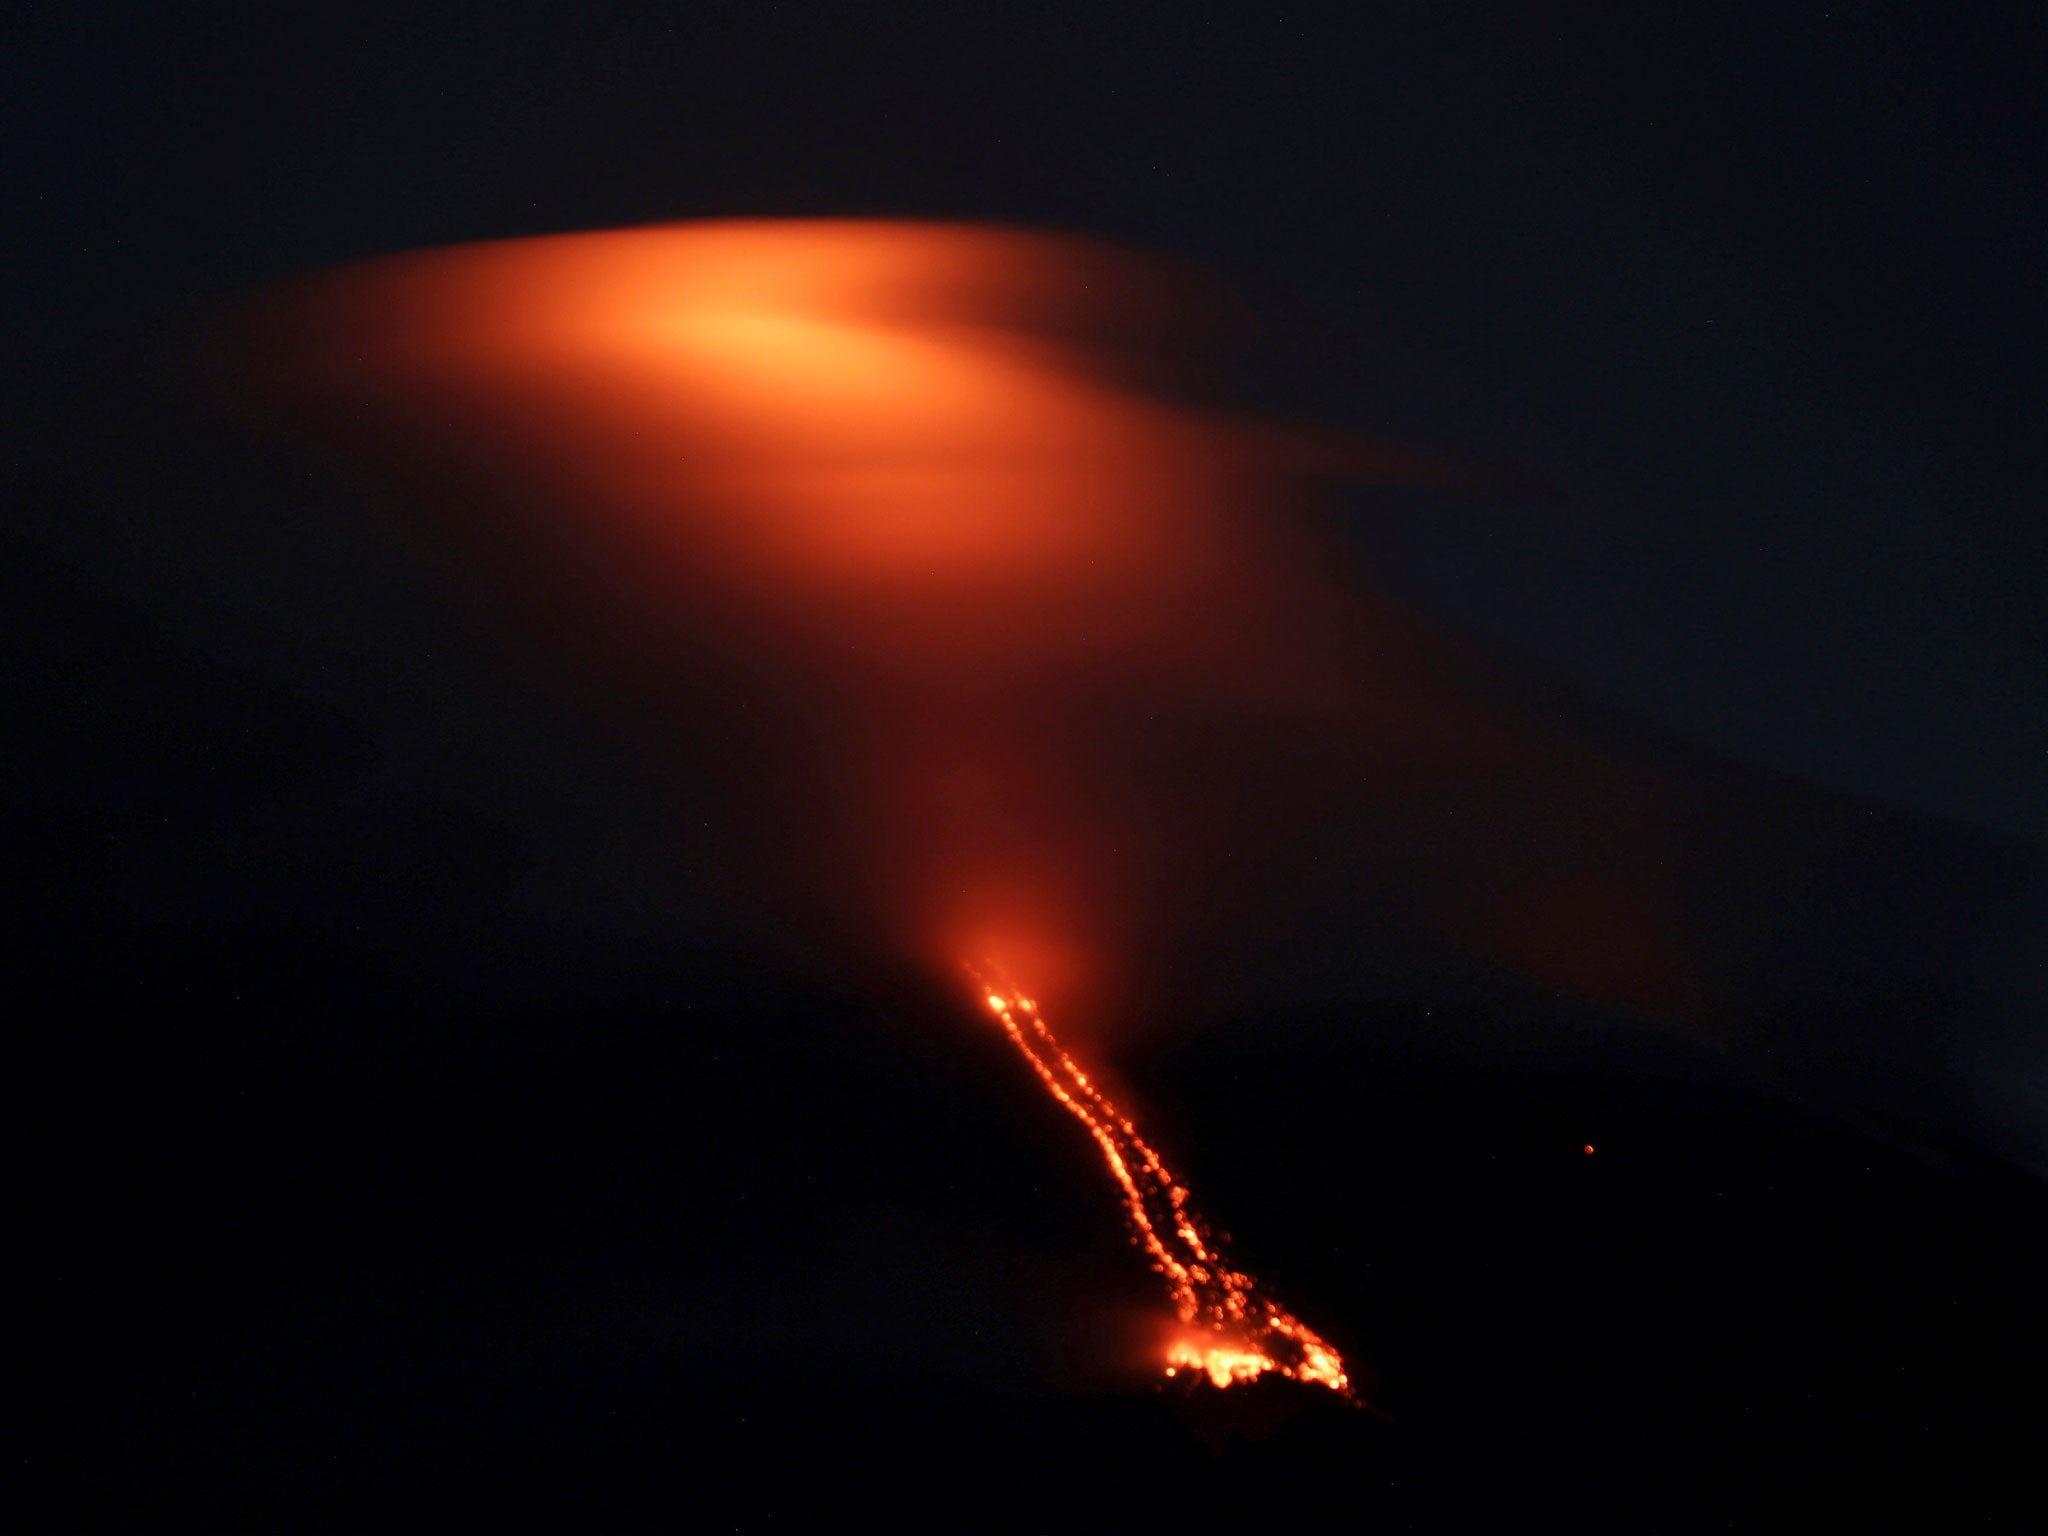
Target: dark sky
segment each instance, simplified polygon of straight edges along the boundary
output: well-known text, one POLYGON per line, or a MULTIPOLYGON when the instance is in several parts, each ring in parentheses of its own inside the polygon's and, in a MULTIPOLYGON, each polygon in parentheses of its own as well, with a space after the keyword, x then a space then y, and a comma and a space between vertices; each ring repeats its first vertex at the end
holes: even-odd
POLYGON ((36 1292, 30 1528, 813 1527, 2032 1528, 2040 1430, 2043 1125, 2041 520, 2044 20, 2032 6, 1295 6, 775 5, 13 8, 0 73, 14 209, 5 334, 14 728, 6 822, 33 1129, 25 1264, 36 1292), (1360 492, 1348 528, 1395 596, 1483 641, 1537 696, 1700 789, 1692 896, 1736 1009, 1713 1033, 1659 1033, 1413 940, 1359 939, 1332 959, 1325 911, 1211 978, 1174 1045, 1124 1067, 1260 1265, 1381 1379, 1392 1421, 1317 1413, 1215 1454, 1172 1406, 1090 1368, 1102 1317, 1146 1294, 1084 1148, 925 983, 766 922, 704 876, 718 808, 661 782, 634 703, 532 642, 381 487, 224 417, 192 362, 226 306, 272 279, 355 256, 449 242, 732 214, 914 214, 1041 223, 1133 240, 1208 264, 1271 317, 1250 382, 1265 404, 1425 449, 1474 470, 1464 492, 1360 492))

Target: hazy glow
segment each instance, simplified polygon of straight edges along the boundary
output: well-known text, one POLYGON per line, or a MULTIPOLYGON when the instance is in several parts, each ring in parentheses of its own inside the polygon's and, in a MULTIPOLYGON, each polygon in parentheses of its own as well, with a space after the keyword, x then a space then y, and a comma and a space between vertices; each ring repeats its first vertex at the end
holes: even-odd
POLYGON ((1388 672, 1412 670, 1412 644, 1366 628, 1298 504, 1332 446, 1138 383, 1194 375, 1186 337, 1223 330, 1218 301, 1197 280, 1157 259, 1062 238, 990 228, 830 222, 677 226, 525 240, 392 257, 306 280, 270 305, 265 382, 422 473, 464 522, 491 506, 537 507, 524 526, 547 579, 586 581, 580 603, 634 616, 655 649, 723 646, 793 720, 802 704, 814 775, 790 789, 776 816, 802 833, 802 878, 837 883, 828 899, 944 967, 960 954, 991 956, 1099 1027, 1175 903, 1235 858, 1201 740, 1219 731, 1306 754, 1316 738, 1398 731, 1410 758, 1447 766, 1500 752, 1505 741, 1486 718, 1388 672))

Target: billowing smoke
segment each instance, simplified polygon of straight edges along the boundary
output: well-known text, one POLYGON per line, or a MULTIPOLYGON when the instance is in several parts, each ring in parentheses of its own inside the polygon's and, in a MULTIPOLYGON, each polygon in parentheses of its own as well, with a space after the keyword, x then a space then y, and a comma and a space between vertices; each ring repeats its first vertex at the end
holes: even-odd
POLYGON ((1221 382, 1242 318, 1204 279, 1152 258, 1063 236, 881 221, 671 226, 487 244, 379 260, 300 282, 260 308, 256 355, 263 386, 401 470, 549 625, 608 654, 676 730, 702 735, 753 874, 815 920, 934 968, 970 957, 1022 978, 1065 1019, 1100 1029, 1209 936, 1254 918, 1286 866, 1342 841, 1372 898, 1358 922, 1416 921, 1563 988, 1648 1012, 1686 1008, 1689 989, 1658 882, 1667 813, 1651 778, 1618 771, 1500 703, 1454 647, 1373 591, 1322 517, 1341 481, 1437 473, 1398 454, 1235 410, 1221 382))

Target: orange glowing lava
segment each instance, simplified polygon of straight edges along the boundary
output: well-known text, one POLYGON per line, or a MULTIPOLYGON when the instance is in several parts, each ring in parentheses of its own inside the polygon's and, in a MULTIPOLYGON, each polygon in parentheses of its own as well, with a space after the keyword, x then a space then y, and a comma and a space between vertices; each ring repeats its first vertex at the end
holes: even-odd
POLYGON ((1190 1203, 1190 1195, 1124 1113, 1090 1078, 1049 1029, 1033 1000, 976 968, 974 977, 986 987, 986 1002, 1007 1035, 1054 1098, 1082 1123, 1096 1142, 1119 1189, 1136 1242, 1164 1282, 1181 1331, 1166 1351, 1166 1375, 1199 1370, 1219 1389, 1270 1374, 1327 1388, 1348 1400, 1353 1396, 1341 1355, 1310 1328, 1264 1293, 1254 1277, 1230 1266, 1190 1203))

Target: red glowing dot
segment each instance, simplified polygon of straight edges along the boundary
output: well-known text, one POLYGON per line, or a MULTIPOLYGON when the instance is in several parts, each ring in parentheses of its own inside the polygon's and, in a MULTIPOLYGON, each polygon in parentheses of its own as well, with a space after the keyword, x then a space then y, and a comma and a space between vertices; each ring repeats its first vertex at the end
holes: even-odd
POLYGON ((1584 1154, 1588 1156, 1594 1155, 1596 1150, 1594 1144, 1584 1144, 1582 1149, 1584 1154))

